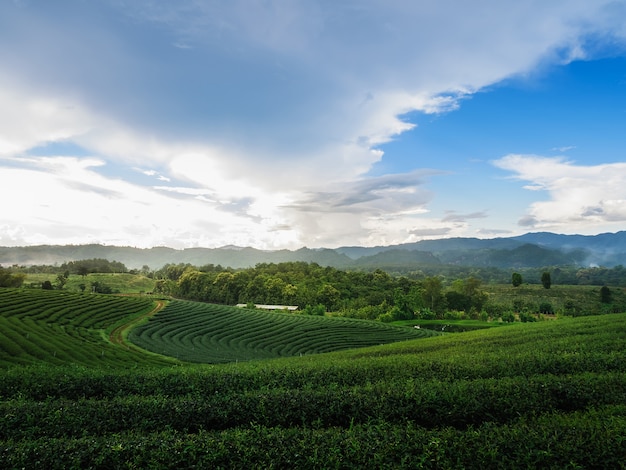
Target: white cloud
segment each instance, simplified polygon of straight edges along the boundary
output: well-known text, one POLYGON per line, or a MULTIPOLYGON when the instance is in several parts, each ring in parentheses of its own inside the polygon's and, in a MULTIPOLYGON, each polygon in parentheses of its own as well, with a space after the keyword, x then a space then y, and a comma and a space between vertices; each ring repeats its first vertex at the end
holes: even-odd
POLYGON ((5 204, 2 216, 3 226, 12 228, 2 233, 1 243, 12 245, 46 243, 62 240, 66 243, 83 243, 91 241, 140 246, 167 245, 177 247, 201 245, 212 246, 238 241, 249 244, 255 239, 256 223, 221 210, 219 205, 198 197, 192 191, 185 198, 171 197, 165 192, 134 185, 118 179, 106 178, 95 171, 103 162, 93 159, 81 159, 66 157, 29 158, 27 168, 2 167, 2 173, 5 180, 0 188, 0 196, 6 201, 14 200, 15 204, 5 204))
POLYGON ((88 132, 96 125, 97 121, 89 112, 77 106, 75 101, 71 99, 56 98, 48 95, 42 95, 17 85, 13 81, 0 79, 0 114, 0 156, 9 156, 22 153, 31 148, 48 142, 61 141, 74 138, 88 132))
POLYGON ((529 208, 526 215, 520 219, 520 225, 534 229, 551 230, 558 230, 562 232, 583 231, 596 231, 621 229, 626 221, 626 163, 617 163, 593 165, 579 165, 561 158, 551 158, 532 155, 509 155, 493 162, 497 167, 512 172, 513 178, 532 183, 524 187, 528 189, 546 191, 549 200, 533 202, 529 208))
MULTIPOLYGON (((607 36, 625 34, 611 3, 582 0, 511 2, 492 0, 469 4, 456 1, 397 2, 233 1, 124 2, 111 0, 90 8, 86 4, 68 16, 64 9, 40 9, 33 3, 20 7, 0 6, 0 25, 9 40, 0 41, 0 149, 4 199, 25 186, 39 189, 18 199, 0 218, 1 243, 72 242, 92 240, 147 246, 153 244, 218 246, 226 243, 264 247, 399 243, 430 234, 462 235, 469 219, 482 217, 482 212, 453 213, 442 219, 424 217, 433 198, 425 179, 434 172, 410 169, 403 175, 366 176, 384 156, 378 146, 413 128, 402 116, 413 111, 433 114, 452 111, 470 94, 508 77, 528 72, 543 61, 567 60, 585 55, 584 36, 599 31, 607 36), (82 147, 91 158, 25 157, 37 146, 64 140, 82 147), (131 183, 132 178, 102 176, 110 163, 159 180, 154 187, 131 183), (120 15, 133 20, 117 30, 120 15)), ((530 183, 528 189, 548 190, 555 208, 536 203, 529 212, 529 224, 553 224, 547 213, 554 209, 572 219, 618 221, 624 196, 617 187, 608 194, 599 187, 582 193, 567 189, 570 182, 582 187, 587 175, 571 173, 569 182, 561 182, 556 174, 575 165, 559 160, 506 157, 497 163, 530 183)), ((411 168, 421 168, 420 155, 416 155, 411 168)), ((610 176, 613 166, 592 182, 610 176)))

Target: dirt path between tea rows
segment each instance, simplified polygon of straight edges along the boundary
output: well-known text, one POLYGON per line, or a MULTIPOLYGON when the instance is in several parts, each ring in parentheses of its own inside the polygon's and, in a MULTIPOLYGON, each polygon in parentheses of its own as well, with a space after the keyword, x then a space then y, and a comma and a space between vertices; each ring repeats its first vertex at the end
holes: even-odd
POLYGON ((124 334, 134 326, 143 320, 155 314, 165 306, 165 301, 161 300, 156 300, 156 306, 152 310, 140 316, 133 319, 126 323, 115 328, 109 335, 109 341, 116 345, 124 347, 127 349, 140 349, 129 343, 124 340, 124 334))

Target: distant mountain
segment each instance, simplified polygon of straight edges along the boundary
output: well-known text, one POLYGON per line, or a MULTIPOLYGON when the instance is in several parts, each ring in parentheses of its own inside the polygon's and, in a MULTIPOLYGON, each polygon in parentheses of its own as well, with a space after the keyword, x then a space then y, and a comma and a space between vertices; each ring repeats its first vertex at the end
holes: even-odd
POLYGON ((606 233, 593 236, 577 235, 563 235, 546 232, 525 234, 516 237, 487 239, 469 238, 455 238, 430 240, 384 247, 343 247, 334 250, 356 260, 363 257, 377 256, 378 261, 384 259, 383 253, 393 250, 424 251, 431 253, 443 264, 472 266, 515 267, 532 267, 558 265, 592 266, 596 265, 609 267, 626 264, 626 230, 615 233, 606 233), (524 245, 532 245, 543 250, 534 250, 524 245))
POLYGON ((568 252, 576 250, 582 250, 589 255, 583 262, 584 265, 592 265, 613 266, 622 264, 626 264, 626 231, 621 231, 616 233, 604 233, 593 236, 575 235, 560 235, 547 232, 529 233, 512 239, 552 249, 568 252))
POLYGON ((438 265, 442 262, 435 256, 429 252, 414 250, 413 251, 401 249, 392 249, 376 253, 370 256, 363 256, 353 261, 352 266, 372 268, 380 268, 382 269, 395 267, 396 268, 401 267, 405 268, 413 266, 426 265, 438 265))
POLYGON ((267 251, 250 248, 231 247, 221 248, 191 248, 179 250, 166 247, 158 247, 146 249, 92 244, 90 245, 46 245, 19 247, 0 247, 0 266, 21 265, 53 265, 71 261, 98 258, 121 262, 130 269, 139 269, 145 266, 156 270, 167 264, 190 264, 196 266, 202 266, 210 264, 238 269, 252 267, 259 263, 276 263, 294 261, 316 262, 320 265, 342 267, 349 265, 352 261, 347 256, 330 249, 315 250, 304 248, 293 251, 287 250, 267 251))
POLYGON ((562 235, 551 233, 530 233, 516 237, 488 239, 468 238, 457 238, 430 240, 390 246, 364 247, 355 246, 332 249, 308 249, 267 251, 247 247, 227 246, 220 248, 191 248, 179 250, 166 247, 157 247, 146 249, 92 244, 86 245, 48 245, 17 247, 0 247, 0 265, 52 265, 84 259, 100 258, 121 262, 131 269, 139 269, 145 266, 157 270, 166 264, 188 263, 196 266, 211 264, 238 269, 252 267, 259 263, 272 263, 302 261, 340 268, 382 268, 386 269, 441 265, 511 268, 551 266, 588 266, 599 265, 609 267, 626 264, 626 231, 591 236, 575 235, 562 235))

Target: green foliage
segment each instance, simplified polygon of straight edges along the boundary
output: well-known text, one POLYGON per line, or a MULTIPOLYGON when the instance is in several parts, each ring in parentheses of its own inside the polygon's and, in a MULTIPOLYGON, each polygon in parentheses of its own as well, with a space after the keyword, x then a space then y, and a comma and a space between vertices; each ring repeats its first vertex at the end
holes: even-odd
POLYGON ((502 321, 506 323, 511 323, 515 322, 515 316, 513 312, 507 311, 508 312, 504 312, 501 316, 502 321))
POLYGON ((576 304, 573 300, 569 299, 565 301, 564 306, 563 313, 568 316, 578 316, 580 312, 580 311, 576 304))
POLYGON ((326 354, 235 364, 155 368, 17 367, 1 372, 0 395, 0 460, 6 468, 452 468, 621 468, 626 458, 623 437, 626 433, 626 314, 618 314, 509 326, 465 333, 462 341, 452 335, 326 354))
POLYGON ((110 366, 114 365, 133 366, 138 362, 155 363, 171 363, 165 360, 157 360, 152 357, 112 344, 105 339, 104 332, 120 323, 149 311, 154 307, 154 302, 146 298, 105 296, 94 294, 82 294, 34 289, 0 289, 0 369, 14 365, 37 364, 76 364, 96 366, 110 366))
MULTIPOLYGON (((430 332, 384 325, 376 322, 368 322, 344 318, 327 318, 320 316, 310 316, 243 309, 219 305, 177 300, 169 303, 167 307, 144 324, 132 330, 128 336, 131 341, 144 349, 191 362, 218 363, 254 360, 288 356, 298 356, 360 347, 431 336, 430 332)), ((319 311, 320 306, 311 308, 319 311)))
POLYGON ((324 305, 320 304, 314 306, 308 305, 301 311, 302 314, 309 315, 320 316, 324 316, 326 312, 326 309, 324 305))
POLYGON ((59 269, 61 273, 67 272, 73 274, 77 274, 83 276, 92 273, 124 273, 129 271, 123 263, 115 261, 111 261, 101 258, 94 258, 92 259, 88 259, 68 262, 61 265, 59 269))
POLYGON ((91 284, 91 289, 93 293, 108 294, 119 293, 115 291, 111 288, 111 287, 99 281, 92 281, 91 284))
POLYGON ((26 276, 22 273, 14 273, 0 266, 0 287, 21 287, 23 283, 26 276))
POLYGON ((603 286, 600 290, 600 301, 603 303, 611 303, 612 299, 612 294, 610 290, 607 286, 603 286))
POLYGON ((541 278, 541 282, 544 288, 546 289, 550 289, 552 283, 551 278, 550 272, 546 271, 545 270, 542 274, 541 278))
POLYGON ((416 319, 433 320, 437 318, 437 317, 436 313, 431 310, 427 308, 425 308, 416 313, 416 319))
POLYGON ((517 272, 514 272, 512 275, 512 280, 511 280, 513 287, 517 287, 521 285, 523 282, 523 278, 521 274, 517 272))
POLYGON ((554 314, 554 309, 551 303, 547 302, 544 301, 539 304, 539 308, 538 309, 540 313, 545 314, 554 314))
MULTIPOLYGON (((519 318, 522 323, 533 322, 537 321, 537 318, 533 315, 527 312, 520 312, 519 314, 519 318)), ((549 312, 541 312, 544 313, 551 313, 549 312)))

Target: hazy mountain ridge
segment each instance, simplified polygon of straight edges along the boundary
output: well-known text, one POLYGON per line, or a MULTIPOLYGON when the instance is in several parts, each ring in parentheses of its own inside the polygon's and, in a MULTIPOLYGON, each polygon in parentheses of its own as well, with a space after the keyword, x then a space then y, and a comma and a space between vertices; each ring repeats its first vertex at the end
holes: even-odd
POLYGON ((321 265, 341 268, 360 267, 426 265, 488 266, 505 268, 567 265, 584 266, 600 265, 610 267, 626 263, 626 230, 615 233, 606 233, 593 236, 575 235, 561 235, 547 232, 531 233, 516 237, 487 239, 469 238, 457 238, 429 240, 406 244, 372 247, 342 247, 334 249, 263 250, 247 247, 196 248, 178 249, 166 247, 140 248, 92 244, 84 245, 47 245, 16 247, 0 247, 0 264, 4 266, 19 265, 51 265, 84 259, 101 258, 124 263, 129 269, 138 269, 144 266, 157 269, 166 264, 188 263, 197 266, 212 264, 235 268, 248 268, 260 263, 274 263, 296 261, 315 262, 321 265))

